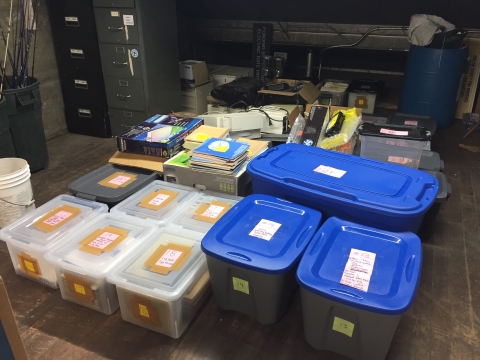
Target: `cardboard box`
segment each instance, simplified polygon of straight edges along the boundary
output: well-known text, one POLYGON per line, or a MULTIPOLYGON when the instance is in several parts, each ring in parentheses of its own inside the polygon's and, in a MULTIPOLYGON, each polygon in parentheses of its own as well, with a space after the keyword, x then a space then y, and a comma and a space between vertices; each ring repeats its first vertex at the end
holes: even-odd
POLYGON ((469 49, 469 61, 461 80, 458 95, 458 100, 455 118, 462 119, 464 113, 479 112, 480 110, 480 106, 477 102, 477 108, 474 108, 474 104, 476 97, 476 92, 478 85, 480 73, 480 39, 468 39, 467 42, 469 49))
MULTIPOLYGON (((250 176, 246 170, 246 163, 243 167, 236 175, 231 174, 225 175, 202 170, 196 170, 184 165, 174 164, 175 158, 174 158, 164 163, 164 180, 168 182, 184 185, 196 188, 200 190, 209 190, 232 195, 245 196, 251 192, 251 180, 250 176)), ((186 152, 182 152, 177 155, 178 158, 186 152)))
POLYGON ((291 104, 299 104, 304 105, 313 103, 317 100, 321 93, 319 89, 309 81, 303 81, 287 79, 277 79, 268 85, 274 84, 286 83, 290 86, 295 86, 303 82, 304 86, 297 92, 268 90, 264 88, 257 92, 264 95, 264 105, 276 103, 291 104))
POLYGON ((209 81, 208 76, 208 72, 206 64, 204 61, 188 60, 187 61, 183 61, 179 63, 180 77, 182 82, 190 85, 197 86, 205 83, 209 81))
POLYGON ((167 158, 145 155, 135 154, 117 151, 108 162, 119 165, 133 167, 155 171, 163 174, 163 163, 168 160, 167 158))
POLYGON ((155 116, 127 131, 117 136, 117 146, 119 151, 145 155, 149 155, 168 158, 172 157, 182 150, 182 145, 186 136, 203 124, 203 119, 199 118, 186 118, 176 117, 172 115, 155 115, 155 116))

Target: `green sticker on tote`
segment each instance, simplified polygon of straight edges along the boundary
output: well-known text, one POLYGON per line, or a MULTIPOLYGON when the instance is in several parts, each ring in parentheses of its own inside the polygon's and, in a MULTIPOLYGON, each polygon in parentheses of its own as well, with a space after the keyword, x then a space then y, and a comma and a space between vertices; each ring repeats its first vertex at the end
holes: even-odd
POLYGON ((249 285, 248 281, 243 280, 235 277, 233 277, 233 286, 234 290, 242 292, 249 295, 249 285))

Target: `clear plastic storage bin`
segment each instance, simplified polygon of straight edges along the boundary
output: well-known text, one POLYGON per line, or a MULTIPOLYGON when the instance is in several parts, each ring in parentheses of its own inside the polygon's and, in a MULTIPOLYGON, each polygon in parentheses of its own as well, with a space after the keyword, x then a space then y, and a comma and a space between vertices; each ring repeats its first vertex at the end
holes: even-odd
POLYGON ((157 225, 165 225, 165 219, 173 213, 177 208, 188 201, 198 196, 199 190, 194 188, 156 180, 152 183, 111 209, 111 213, 115 214, 143 219, 154 222, 157 225))
POLYGON ((54 267, 44 259, 44 254, 55 245, 66 239, 69 232, 90 221, 100 214, 108 212, 108 207, 104 204, 81 199, 68 195, 60 195, 0 231, 0 239, 6 242, 16 273, 50 287, 58 289, 58 282, 54 267))
POLYGON ((423 128, 406 126, 384 125, 378 125, 367 123, 361 126, 359 130, 361 143, 361 147, 360 156, 387 162, 395 163, 406 166, 411 168, 418 169, 423 150, 427 147, 429 147, 430 133, 423 128))
POLYGON ((213 192, 201 192, 199 196, 188 200, 187 204, 181 207, 165 221, 169 224, 182 227, 203 233, 207 233, 212 226, 236 204, 244 198, 241 197, 225 195, 213 192))
POLYGON ((59 246, 55 247, 45 255, 46 260, 54 266, 63 298, 106 314, 112 314, 118 309, 119 305, 115 286, 106 282, 106 274, 117 264, 126 260, 127 256, 140 245, 152 239, 158 230, 153 224, 133 218, 119 217, 109 214, 103 214, 69 234, 68 239, 59 246))
POLYGON ((203 234, 179 228, 163 227, 153 241, 149 241, 137 249, 128 259, 117 266, 107 277, 108 282, 116 285, 123 320, 169 336, 176 339, 181 335, 210 294, 211 290, 205 257, 200 248, 200 244, 203 234))

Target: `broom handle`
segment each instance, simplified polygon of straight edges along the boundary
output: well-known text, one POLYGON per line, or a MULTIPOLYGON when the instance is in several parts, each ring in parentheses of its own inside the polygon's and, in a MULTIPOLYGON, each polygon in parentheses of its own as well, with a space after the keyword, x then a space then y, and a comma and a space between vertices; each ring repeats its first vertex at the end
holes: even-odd
MULTIPOLYGON (((3 69, 5 69, 7 57, 7 53, 9 48, 9 40, 11 29, 12 14, 13 4, 13 0, 11 0, 10 5, 10 9, 9 20, 7 37, 6 42, 6 46, 3 64, 3 69)), ((0 85, 0 94, 3 98, 3 92, 4 80, 2 77, 2 81, 0 85)))

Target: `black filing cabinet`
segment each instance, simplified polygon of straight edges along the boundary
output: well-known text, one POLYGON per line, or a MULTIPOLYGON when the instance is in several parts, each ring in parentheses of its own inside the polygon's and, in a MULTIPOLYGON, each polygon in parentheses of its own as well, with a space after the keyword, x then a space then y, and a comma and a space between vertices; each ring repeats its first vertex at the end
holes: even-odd
POLYGON ((106 94, 96 28, 94 10, 92 0, 47 0, 48 9, 55 49, 65 107, 65 114, 69 132, 100 137, 110 137, 111 133, 106 94))
POLYGON ((113 135, 117 135, 156 114, 167 114, 174 110, 180 109, 181 99, 178 62, 179 64, 176 5, 174 0, 93 0, 98 38, 111 125, 113 135))

